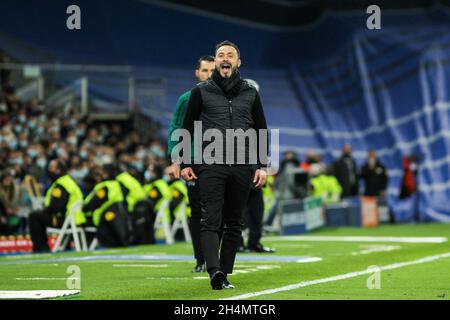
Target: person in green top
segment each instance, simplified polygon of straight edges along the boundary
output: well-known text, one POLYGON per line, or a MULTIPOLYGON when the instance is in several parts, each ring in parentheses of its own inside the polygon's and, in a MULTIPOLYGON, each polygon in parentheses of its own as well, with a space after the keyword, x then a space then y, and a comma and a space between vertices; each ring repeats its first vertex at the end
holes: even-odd
MULTIPOLYGON (((194 181, 187 184, 188 190, 188 194, 191 211, 191 216, 189 220, 189 226, 191 234, 194 253, 196 264, 192 272, 206 272, 204 255, 201 248, 200 237, 200 222, 201 214, 198 181, 194 181)), ((175 147, 179 141, 171 139, 172 134, 176 129, 180 129, 182 126, 186 110, 190 97, 190 90, 181 95, 177 103, 173 118, 170 124, 168 138, 168 155, 170 158, 175 147)), ((195 75, 200 82, 206 81, 211 75, 215 68, 214 57, 212 56, 203 56, 197 61, 197 65, 195 71, 195 75)), ((171 179, 180 179, 180 169, 179 165, 171 160, 171 164, 167 169, 167 173, 171 179)), ((193 159, 193 152, 190 153, 193 159)), ((194 171, 196 169, 194 165, 194 171)))
MULTIPOLYGON (((40 211, 31 212, 29 219, 29 223, 30 233, 33 244, 33 252, 37 253, 50 251, 46 230, 47 227, 61 228, 65 219, 74 203, 83 201, 83 195, 80 188, 73 178, 67 174, 67 165, 61 160, 54 160, 50 162, 48 166, 49 177, 52 183, 45 196, 44 205, 44 209, 40 211)), ((83 211, 73 212, 76 225, 83 225, 86 221, 83 211)))

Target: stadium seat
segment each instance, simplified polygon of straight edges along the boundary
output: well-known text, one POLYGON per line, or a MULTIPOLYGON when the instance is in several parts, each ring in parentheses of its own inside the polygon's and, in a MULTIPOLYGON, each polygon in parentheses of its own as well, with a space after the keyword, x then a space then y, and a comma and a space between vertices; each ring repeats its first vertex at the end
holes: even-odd
POLYGON ((156 220, 155 218, 154 230, 162 229, 164 233, 165 239, 167 244, 172 244, 174 243, 174 239, 171 231, 169 218, 167 214, 167 209, 169 205, 169 201, 165 200, 163 200, 163 202, 160 207, 157 213, 156 220))
POLYGON ((76 252, 82 251, 94 250, 98 243, 97 238, 93 239, 89 247, 88 248, 86 237, 86 232, 90 232, 95 233, 97 229, 93 227, 83 228, 76 225, 74 217, 74 212, 81 209, 82 202, 77 202, 73 204, 69 213, 66 217, 64 222, 61 228, 54 228, 48 227, 46 232, 51 233, 59 235, 58 236, 54 246, 51 251, 54 252, 63 251, 66 247, 72 236, 74 243, 76 252))
POLYGON ((182 229, 183 230, 184 238, 186 242, 190 243, 193 241, 192 240, 188 224, 188 221, 186 215, 186 208, 187 204, 183 201, 178 207, 174 215, 175 219, 172 225, 171 231, 171 235, 173 239, 178 230, 182 229))

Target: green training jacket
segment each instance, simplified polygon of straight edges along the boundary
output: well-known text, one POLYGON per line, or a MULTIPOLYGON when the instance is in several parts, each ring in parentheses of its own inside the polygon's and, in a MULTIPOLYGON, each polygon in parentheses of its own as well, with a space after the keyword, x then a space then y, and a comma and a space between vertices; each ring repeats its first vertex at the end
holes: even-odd
MULTIPOLYGON (((179 97, 174 113, 174 114, 169 127, 168 138, 168 155, 169 159, 174 147, 178 144, 178 141, 171 141, 171 134, 177 129, 183 128, 182 127, 186 110, 191 95, 191 91, 187 91, 179 97)), ((193 150, 191 147, 191 156, 193 159, 194 153, 193 155, 193 150)))

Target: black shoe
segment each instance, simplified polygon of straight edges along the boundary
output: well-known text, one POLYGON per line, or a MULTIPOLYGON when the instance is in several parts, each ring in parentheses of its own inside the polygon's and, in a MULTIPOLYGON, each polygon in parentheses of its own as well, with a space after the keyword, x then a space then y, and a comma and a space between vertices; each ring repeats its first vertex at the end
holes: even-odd
POLYGON ((192 273, 201 273, 206 271, 206 267, 205 264, 198 264, 192 269, 192 273))
POLYGON ((276 250, 273 248, 264 247, 261 243, 258 244, 254 246, 248 247, 248 249, 250 252, 263 253, 274 253, 276 250))
POLYGON ((233 285, 229 282, 227 278, 226 277, 222 284, 223 289, 233 289, 235 288, 234 285, 233 285))
POLYGON ((224 287, 222 287, 223 282, 226 278, 223 272, 219 270, 212 274, 210 283, 212 287, 213 290, 220 290, 224 287))

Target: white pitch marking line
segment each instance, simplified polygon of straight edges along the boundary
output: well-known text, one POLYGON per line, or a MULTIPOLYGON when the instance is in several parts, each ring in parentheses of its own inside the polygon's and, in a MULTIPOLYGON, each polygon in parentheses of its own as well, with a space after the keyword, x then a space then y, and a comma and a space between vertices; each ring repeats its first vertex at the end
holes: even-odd
POLYGON ((280 268, 280 266, 278 265, 261 265, 263 266, 258 266, 255 268, 262 270, 268 270, 276 268, 280 268))
POLYGON ((166 264, 114 264, 111 266, 116 267, 131 268, 135 267, 140 268, 140 267, 149 268, 166 268, 169 266, 166 264))
POLYGON ((352 252, 351 254, 353 255, 357 255, 368 254, 378 252, 388 252, 401 249, 401 246, 397 245, 370 245, 368 246, 360 246, 360 248, 364 249, 364 250, 352 252))
MULTIPOLYGON (((15 278, 15 280, 24 281, 37 281, 60 280, 66 280, 69 278, 51 278, 39 277, 36 277, 32 278, 15 278)), ((79 279, 77 278, 70 278, 73 279, 79 279)))
MULTIPOLYGON (((241 295, 220 299, 218 300, 238 300, 252 298, 258 296, 271 294, 284 291, 288 291, 317 284, 319 284, 347 279, 359 276, 373 273, 373 270, 369 268, 369 269, 330 277, 321 279, 306 281, 301 282, 277 288, 264 290, 262 291, 249 293, 241 295)), ((434 255, 411 261, 397 263, 380 267, 379 270, 381 271, 395 269, 404 267, 412 265, 420 264, 430 262, 440 259, 450 257, 450 252, 434 255)))
POLYGON ((80 294, 80 290, 28 290, 26 291, 0 291, 0 299, 37 299, 54 298, 59 297, 76 294, 80 294))
POLYGON ((276 246, 277 248, 281 247, 292 248, 311 248, 312 246, 313 245, 303 244, 295 244, 285 243, 287 244, 281 243, 277 243, 276 246))
POLYGON ((187 277, 146 277, 147 280, 190 280, 193 278, 187 277))
POLYGON ((322 261, 322 258, 318 257, 313 257, 305 259, 300 259, 295 262, 297 263, 302 263, 317 262, 322 261))
POLYGON ((411 243, 443 243, 448 241, 448 237, 389 237, 367 236, 282 236, 278 237, 270 237, 264 238, 264 240, 271 241, 323 241, 328 242, 332 241, 343 242, 388 242, 411 243))

